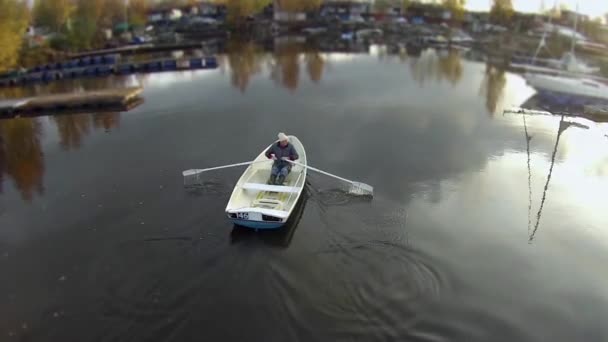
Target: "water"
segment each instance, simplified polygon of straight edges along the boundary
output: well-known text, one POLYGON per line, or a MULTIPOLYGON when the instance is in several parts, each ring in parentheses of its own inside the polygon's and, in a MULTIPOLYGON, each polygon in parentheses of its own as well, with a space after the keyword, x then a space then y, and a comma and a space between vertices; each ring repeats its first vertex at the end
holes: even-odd
POLYGON ((293 47, 279 48, 273 55, 254 45, 235 45, 216 71, 153 74, 16 90, 11 95, 123 84, 144 84, 145 103, 130 112, 42 117, 1 122, 0 267, 0 341, 188 341, 192 340, 339 341, 607 341, 608 283, 604 268, 608 261, 608 218, 605 201, 608 185, 608 126, 577 118, 502 114, 502 108, 519 105, 534 93, 520 77, 460 57, 458 53, 423 51, 420 55, 394 54, 375 46, 369 54, 303 52, 293 47), (232 227, 222 212, 242 169, 209 174, 204 189, 184 190, 180 171, 250 160, 281 131, 296 135, 304 142, 312 166, 375 186, 374 200, 346 195, 333 180, 311 174, 304 200, 286 230, 269 234, 255 233, 232 227))

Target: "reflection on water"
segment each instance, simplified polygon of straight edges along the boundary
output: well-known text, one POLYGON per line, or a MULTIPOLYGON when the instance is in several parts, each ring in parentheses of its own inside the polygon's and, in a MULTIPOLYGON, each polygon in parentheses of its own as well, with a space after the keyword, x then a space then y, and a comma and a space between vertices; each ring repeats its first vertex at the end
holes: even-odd
POLYGON ((486 108, 490 114, 496 114, 497 109, 500 108, 499 105, 503 98, 506 81, 505 71, 489 64, 486 64, 485 76, 481 86, 480 92, 486 99, 486 108))
MULTIPOLYGON (((563 133, 571 127, 574 127, 582 129, 590 129, 586 126, 575 122, 565 121, 565 116, 562 115, 560 120, 557 134, 551 157, 550 165, 543 191, 543 192, 538 211, 536 215, 536 222, 529 236, 529 241, 532 243, 540 225, 543 210, 547 199, 547 195, 552 177, 559 145, 563 133)), ((526 125, 525 128, 526 139, 528 148, 528 169, 530 173, 529 160, 530 162, 529 145, 531 138, 528 134, 526 125)), ((531 209, 531 177, 529 174, 530 199, 529 210, 531 209)), ((531 222, 530 217, 530 211, 529 214, 529 226, 531 222)), ((524 113, 524 124, 526 124, 525 117, 524 113)))
MULTIPOLYGON (((44 169, 44 158, 40 139, 42 131, 40 121, 37 119, 18 118, 10 120, 0 120, 0 141, 2 144, 0 147, 0 160, 1 173, 6 173, 13 181, 16 187, 21 193, 23 199, 29 201, 33 199, 34 195, 38 194, 42 195, 44 191, 43 181, 44 169)), ((0 182, 4 179, 0 175, 0 182)))
POLYGON ((274 60, 272 64, 271 78, 276 82, 291 91, 295 91, 298 87, 300 74, 300 55, 302 51, 302 47, 298 44, 294 43, 285 43, 287 44, 282 44, 275 47, 274 60))
POLYGON ((226 46, 225 54, 218 57, 223 68, 228 67, 230 74, 231 84, 244 93, 249 85, 252 77, 261 73, 265 67, 269 67, 271 79, 288 90, 295 91, 299 86, 302 64, 304 63, 310 79, 315 84, 322 80, 325 64, 325 60, 319 51, 307 44, 294 42, 287 42, 276 45, 272 54, 261 46, 253 42, 229 41, 226 46))
MULTIPOLYGON (((8 175, 13 181, 16 187, 21 193, 23 199, 30 202, 36 194, 43 195, 44 191, 44 184, 43 180, 45 171, 44 154, 41 140, 43 132, 41 122, 47 118, 16 118, 8 120, 0 120, 0 194, 2 191, 4 174, 8 175)), ((65 150, 72 150, 80 148, 84 140, 91 132, 91 126, 96 130, 101 130, 108 132, 120 125, 120 113, 96 113, 92 114, 58 115, 48 118, 54 123, 58 133, 60 146, 65 150)))
POLYGON ((263 63, 265 59, 265 53, 262 48, 252 42, 230 41, 227 45, 226 50, 226 54, 221 57, 220 61, 224 61, 224 65, 226 56, 228 61, 227 61, 230 68, 231 76, 231 84, 242 92, 244 92, 249 84, 251 77, 261 72, 263 63))
POLYGON ((463 70, 460 52, 456 50, 439 50, 429 49, 422 52, 419 58, 410 60, 410 68, 414 79, 422 86, 426 83, 432 80, 438 81, 442 81, 446 80, 455 85, 460 81, 463 75, 463 70))

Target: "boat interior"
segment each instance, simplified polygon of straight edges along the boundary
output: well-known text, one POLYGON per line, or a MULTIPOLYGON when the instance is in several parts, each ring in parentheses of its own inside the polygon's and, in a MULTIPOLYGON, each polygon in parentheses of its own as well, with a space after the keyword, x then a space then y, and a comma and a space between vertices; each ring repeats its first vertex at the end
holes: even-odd
POLYGON ((272 185, 267 184, 271 172, 272 162, 268 161, 263 163, 253 164, 246 172, 236 186, 236 192, 230 204, 230 210, 237 210, 240 208, 255 208, 267 210, 273 210, 289 212, 296 202, 301 188, 304 184, 305 178, 304 168, 295 164, 282 186, 272 185))

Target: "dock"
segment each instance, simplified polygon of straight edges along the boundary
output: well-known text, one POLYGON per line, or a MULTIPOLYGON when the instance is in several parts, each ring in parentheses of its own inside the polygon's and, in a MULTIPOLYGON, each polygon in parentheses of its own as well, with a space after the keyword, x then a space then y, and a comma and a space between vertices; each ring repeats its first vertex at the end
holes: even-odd
POLYGON ((10 118, 24 116, 38 116, 59 113, 64 113, 68 112, 72 113, 105 110, 128 110, 142 103, 143 99, 140 96, 143 91, 143 87, 129 87, 131 88, 108 89, 104 90, 57 94, 20 99, 4 100, 0 101, 0 119, 10 118))
POLYGON ((46 65, 37 67, 20 74, 4 78, 0 78, 0 87, 4 86, 8 87, 42 83, 46 84, 64 79, 73 79, 91 77, 105 77, 111 75, 122 75, 136 73, 147 73, 207 69, 216 69, 219 65, 216 57, 167 58, 134 62, 120 61, 120 57, 113 55, 105 55, 92 58, 88 57, 66 61, 62 63, 53 63, 46 65))

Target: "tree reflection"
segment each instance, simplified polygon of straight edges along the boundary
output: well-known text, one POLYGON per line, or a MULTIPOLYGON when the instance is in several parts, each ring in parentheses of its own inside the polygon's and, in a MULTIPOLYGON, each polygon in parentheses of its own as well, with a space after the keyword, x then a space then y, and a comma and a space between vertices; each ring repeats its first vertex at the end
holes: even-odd
POLYGON ((505 71, 497 68, 488 64, 486 66, 485 77, 482 83, 480 93, 485 96, 486 100, 486 107, 490 114, 495 114, 499 104, 502 99, 504 93, 504 89, 506 84, 506 80, 505 71))
POLYGON ((463 73, 463 69, 460 55, 457 50, 442 51, 438 51, 431 49, 425 50, 427 51, 422 52, 419 58, 411 59, 410 60, 409 66, 414 79, 422 86, 429 80, 441 81, 446 80, 455 86, 461 80, 463 73))
POLYGON ((443 78, 447 80, 454 85, 458 83, 462 77, 463 71, 460 54, 457 50, 450 50, 447 55, 439 58, 439 66, 440 72, 438 76, 439 79, 443 78))
POLYGON ((325 61, 321 55, 318 51, 311 51, 306 53, 305 58, 307 66, 307 71, 311 81, 315 83, 319 83, 321 81, 325 65, 325 61))
POLYGON ((17 119, 5 120, 0 121, 0 174, 5 173, 12 178, 17 188, 21 193, 23 199, 28 201, 32 200, 35 194, 43 194, 44 190, 43 184, 44 166, 44 161, 42 149, 40 141, 41 131, 41 126, 38 119, 16 118, 17 119))
POLYGON ((227 44, 226 50, 227 58, 231 73, 231 82, 234 87, 238 88, 241 92, 245 92, 248 86, 252 76, 258 74, 262 69, 262 64, 264 60, 264 51, 259 46, 252 42, 229 41, 227 44))
POLYGON ((53 116, 52 118, 56 125, 59 133, 61 147, 66 150, 77 149, 81 146, 83 138, 90 133, 91 118, 90 114, 76 114, 72 115, 61 115, 53 116))
POLYGON ((93 125, 95 129, 103 129, 107 132, 111 131, 112 129, 120 126, 120 113, 113 113, 110 112, 106 113, 97 113, 93 114, 93 125))
POLYGON ((302 51, 302 47, 296 43, 286 43, 278 46, 275 50, 275 70, 273 70, 273 79, 281 84, 286 88, 292 91, 297 89, 299 81, 300 67, 299 63, 300 59, 300 54, 302 51))

